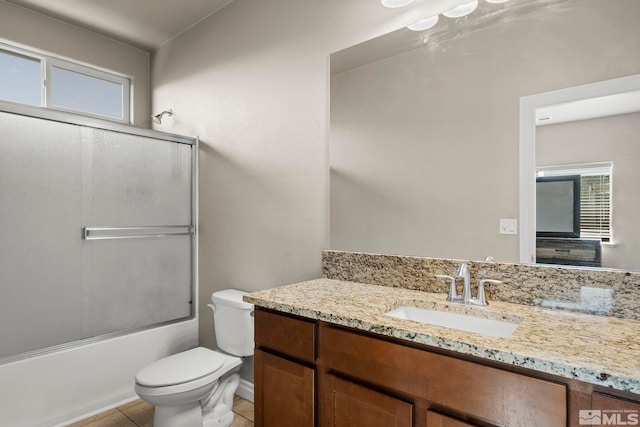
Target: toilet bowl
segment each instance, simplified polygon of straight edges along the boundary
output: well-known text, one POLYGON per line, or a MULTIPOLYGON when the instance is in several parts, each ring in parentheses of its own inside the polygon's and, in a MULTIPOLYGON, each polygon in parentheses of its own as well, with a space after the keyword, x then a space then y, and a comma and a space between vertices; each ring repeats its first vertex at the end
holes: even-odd
POLYGON ((139 397, 155 406, 154 427, 229 427, 235 419, 232 410, 234 394, 238 387, 240 380, 238 372, 242 363, 242 356, 253 355, 253 305, 242 301, 242 296, 245 292, 234 290, 225 290, 213 294, 212 299, 216 334, 220 350, 213 351, 202 346, 170 356, 152 363, 138 372, 135 379, 135 390, 139 397))

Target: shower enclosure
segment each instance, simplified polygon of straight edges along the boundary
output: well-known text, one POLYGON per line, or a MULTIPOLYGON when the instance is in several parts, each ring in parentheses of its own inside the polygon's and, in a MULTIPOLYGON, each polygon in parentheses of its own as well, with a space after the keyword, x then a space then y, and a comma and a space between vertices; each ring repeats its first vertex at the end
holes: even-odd
POLYGON ((195 176, 196 143, 194 139, 29 107, 1 105, 0 122, 0 364, 87 344, 156 326, 194 318, 195 257, 195 176))

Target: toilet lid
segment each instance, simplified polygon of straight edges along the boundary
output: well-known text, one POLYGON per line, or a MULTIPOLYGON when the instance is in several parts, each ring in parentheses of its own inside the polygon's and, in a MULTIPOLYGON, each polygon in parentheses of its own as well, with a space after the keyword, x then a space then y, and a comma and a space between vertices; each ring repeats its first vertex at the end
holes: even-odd
POLYGON ((213 373, 222 367, 225 359, 224 355, 202 347, 198 347, 190 350, 173 355, 157 361, 139 371, 136 376, 136 382, 142 386, 153 387, 160 387, 180 384, 196 380, 213 373))

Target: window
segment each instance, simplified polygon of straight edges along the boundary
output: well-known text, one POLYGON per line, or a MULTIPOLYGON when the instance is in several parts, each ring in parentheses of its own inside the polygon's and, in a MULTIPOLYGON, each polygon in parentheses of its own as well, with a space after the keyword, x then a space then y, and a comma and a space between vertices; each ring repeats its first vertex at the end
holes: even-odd
POLYGON ((42 92, 41 89, 41 64, 40 60, 10 52, 0 50, 0 99, 32 105, 41 105, 42 92))
POLYGON ((547 167, 537 168, 537 177, 547 177, 571 175, 580 175, 580 237, 586 239, 598 239, 604 242, 612 241, 612 226, 611 222, 612 202, 612 189, 611 184, 612 162, 591 164, 547 167))
POLYGON ((128 79, 74 64, 55 60, 49 60, 46 69, 46 86, 48 95, 46 107, 73 112, 82 112, 101 117, 106 117, 122 121, 128 121, 128 101, 125 102, 125 93, 128 100, 128 79))
POLYGON ((127 123, 129 123, 130 82, 127 78, 43 55, 40 55, 0 44, 0 100, 33 105, 127 123))

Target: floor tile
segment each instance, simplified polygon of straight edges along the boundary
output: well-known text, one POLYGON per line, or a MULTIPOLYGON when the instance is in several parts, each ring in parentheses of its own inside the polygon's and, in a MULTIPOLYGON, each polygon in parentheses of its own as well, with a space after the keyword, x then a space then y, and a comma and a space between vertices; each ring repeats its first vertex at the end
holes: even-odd
POLYGON ((143 401, 139 401, 136 405, 128 404, 117 408, 139 426, 142 427, 152 427, 153 423, 155 410, 154 406, 147 402, 143 401))
POLYGON ((240 398, 234 402, 233 411, 237 413, 243 417, 253 422, 255 421, 254 414, 254 404, 248 400, 240 398))
POLYGON ((109 416, 120 412, 116 409, 112 409, 107 411, 106 411, 90 417, 69 425, 66 427, 82 427, 88 425, 88 424, 109 416))
MULTIPOLYGON (((67 427, 152 427, 153 423, 155 410, 154 406, 142 400, 138 399, 78 422, 70 425, 67 427)), ((248 400, 235 396, 233 408, 235 414, 235 418, 231 427, 254 427, 254 404, 248 400)))
POLYGON ((114 413, 98 419, 92 420, 94 417, 88 419, 81 422, 81 424, 73 424, 74 427, 82 426, 83 427, 137 427, 135 423, 128 418, 122 413, 116 410, 114 413))
POLYGON ((136 406, 142 403, 148 403, 141 399, 136 399, 124 404, 119 406, 116 408, 120 410, 125 409, 134 406, 136 406))
POLYGON ((254 427, 254 423, 245 418, 241 416, 236 414, 235 417, 234 421, 231 425, 231 427, 254 427))

